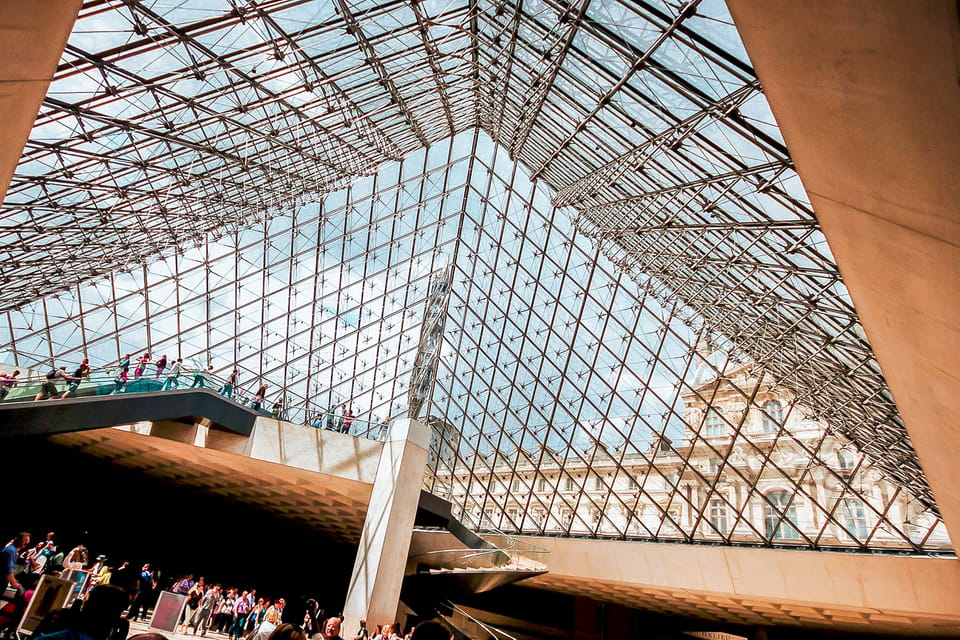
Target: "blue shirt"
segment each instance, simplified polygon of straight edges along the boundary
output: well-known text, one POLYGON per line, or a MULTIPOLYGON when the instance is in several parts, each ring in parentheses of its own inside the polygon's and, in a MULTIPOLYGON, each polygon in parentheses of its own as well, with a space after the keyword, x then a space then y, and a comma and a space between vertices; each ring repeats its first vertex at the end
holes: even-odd
POLYGON ((18 553, 16 548, 12 543, 5 546, 0 552, 0 564, 3 568, 2 575, 0 575, 0 594, 4 591, 8 584, 8 576, 14 573, 18 553))

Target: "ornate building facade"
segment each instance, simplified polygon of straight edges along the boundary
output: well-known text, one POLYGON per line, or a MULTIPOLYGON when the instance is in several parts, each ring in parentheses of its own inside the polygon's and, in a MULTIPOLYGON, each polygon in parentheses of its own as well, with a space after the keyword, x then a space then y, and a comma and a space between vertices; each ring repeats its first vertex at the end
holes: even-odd
POLYGON ((626 452, 598 443, 587 457, 568 458, 562 465, 509 464, 506 460, 493 466, 494 473, 476 474, 472 483, 466 468, 443 479, 462 518, 477 529, 548 535, 573 535, 715 543, 755 543, 759 538, 772 545, 842 548, 866 546, 902 549, 904 536, 917 545, 948 550, 951 544, 943 528, 920 502, 890 481, 845 439, 832 433, 824 421, 816 418, 785 389, 741 366, 724 376, 715 377, 683 393, 683 437, 676 443, 663 436, 643 452, 626 452), (553 495, 572 497, 569 503, 553 495))

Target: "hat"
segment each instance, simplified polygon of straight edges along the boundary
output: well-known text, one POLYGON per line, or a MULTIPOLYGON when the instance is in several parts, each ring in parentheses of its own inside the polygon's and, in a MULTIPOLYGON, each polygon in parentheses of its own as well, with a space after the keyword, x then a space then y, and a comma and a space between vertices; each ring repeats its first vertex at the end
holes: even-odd
POLYGON ((102 554, 96 557, 96 560, 100 561, 103 560, 107 559, 107 556, 102 554))

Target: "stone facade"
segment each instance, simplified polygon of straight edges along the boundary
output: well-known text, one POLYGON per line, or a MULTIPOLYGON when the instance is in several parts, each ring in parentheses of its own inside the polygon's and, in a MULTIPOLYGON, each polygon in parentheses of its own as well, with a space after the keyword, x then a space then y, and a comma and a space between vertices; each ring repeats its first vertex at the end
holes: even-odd
POLYGON ((723 377, 709 381, 684 394, 684 435, 678 443, 659 438, 643 452, 626 453, 598 444, 588 456, 577 456, 562 462, 512 465, 501 457, 491 473, 461 471, 440 479, 447 487, 457 515, 478 529, 553 535, 598 536, 685 541, 761 543, 829 547, 874 547, 907 548, 921 544, 949 549, 950 543, 942 524, 917 501, 890 481, 848 442, 828 432, 824 422, 816 419, 784 389, 751 376, 747 368, 740 368, 723 377))

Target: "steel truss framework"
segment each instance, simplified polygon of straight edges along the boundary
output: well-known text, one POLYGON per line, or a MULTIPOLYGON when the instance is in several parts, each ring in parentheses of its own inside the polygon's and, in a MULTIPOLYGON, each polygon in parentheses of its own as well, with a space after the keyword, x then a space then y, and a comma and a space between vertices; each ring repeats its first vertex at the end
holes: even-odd
MULTIPOLYGON (((302 419, 336 402, 352 402, 374 422, 402 412, 430 273, 450 264, 454 270, 445 343, 428 412, 458 434, 449 455, 435 456, 430 489, 453 496, 453 477, 485 482, 506 464, 518 481, 507 492, 526 505, 506 527, 523 528, 527 511, 563 501, 574 514, 597 497, 585 488, 536 495, 522 470, 596 463, 601 455, 623 473, 625 456, 648 457, 651 482, 665 480, 657 465, 657 443, 685 437, 683 397, 702 395, 692 373, 710 363, 718 377, 727 369, 703 353, 722 353, 793 394, 796 406, 857 447, 927 523, 895 522, 876 506, 870 533, 849 530, 836 506, 863 486, 836 473, 840 497, 819 498, 728 420, 733 439, 763 456, 765 470, 782 476, 793 499, 818 504, 820 532, 789 543, 817 548, 828 526, 844 529, 850 547, 942 548, 934 499, 723 3, 609 0, 493 2, 483 1, 229 0, 170 3, 92 0, 85 2, 0 214, 5 350, 21 366, 84 355, 104 363, 143 348, 231 366, 282 389, 302 419)), ((719 490, 719 481, 696 470, 705 498, 689 506, 702 514, 711 500, 723 500, 741 525, 741 535, 672 521, 669 505, 661 505, 660 525, 639 531, 601 520, 557 523, 559 531, 665 539, 775 542, 743 516, 749 500, 760 500, 786 519, 790 505, 770 502, 753 477, 741 477, 751 490, 737 499, 719 490)), ((463 511, 504 509, 506 497, 491 487, 463 498, 463 511)), ((830 470, 820 448, 781 429, 777 436, 804 449, 813 469, 830 470)), ((637 508, 610 487, 596 510, 637 508)), ((745 387, 742 402, 757 412, 756 392, 745 387)), ((717 449, 693 424, 693 440, 717 449)), ((668 502, 691 501, 676 487, 668 502)), ((734 446, 715 453, 726 462, 734 446)))

